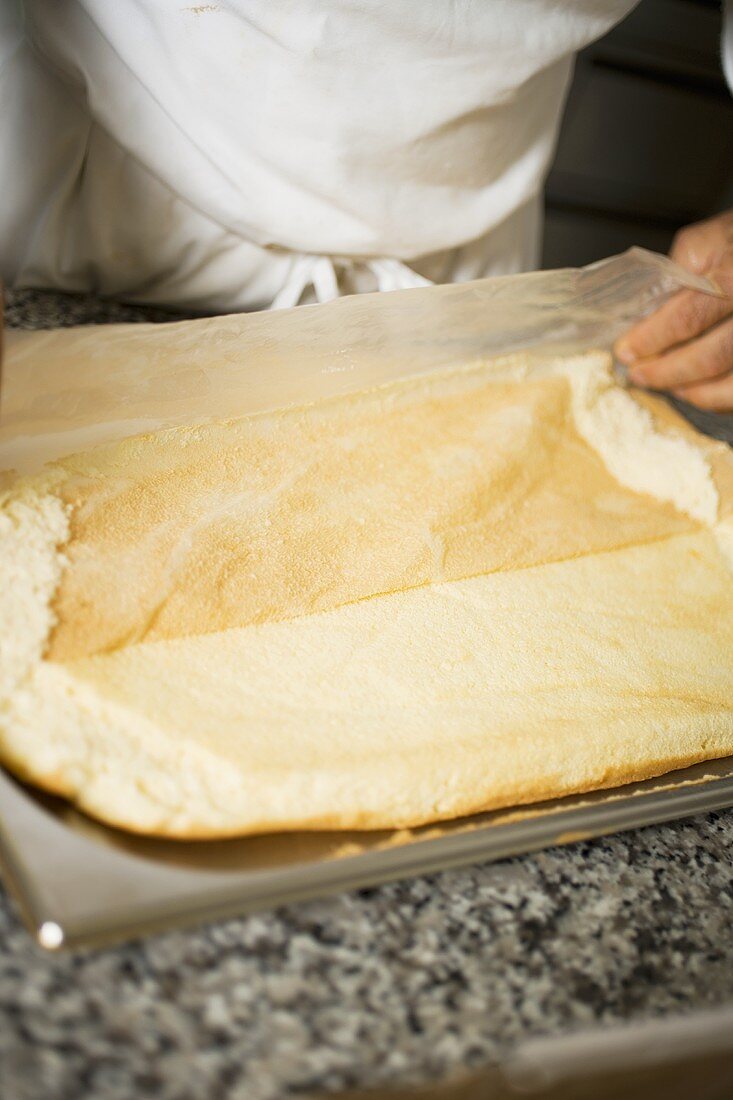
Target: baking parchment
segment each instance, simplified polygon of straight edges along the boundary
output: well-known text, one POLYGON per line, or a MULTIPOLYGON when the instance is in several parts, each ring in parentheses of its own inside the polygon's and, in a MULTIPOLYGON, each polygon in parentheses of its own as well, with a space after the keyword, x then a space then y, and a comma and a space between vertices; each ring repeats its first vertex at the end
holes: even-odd
POLYGON ((31 472, 49 460, 107 442, 166 427, 230 418, 366 389, 406 376, 423 374, 521 350, 570 354, 609 346, 630 325, 684 287, 716 294, 713 284, 687 272, 664 257, 638 248, 581 269, 566 269, 379 294, 355 295, 321 305, 159 324, 121 324, 7 333, 0 421, 0 468, 31 472))

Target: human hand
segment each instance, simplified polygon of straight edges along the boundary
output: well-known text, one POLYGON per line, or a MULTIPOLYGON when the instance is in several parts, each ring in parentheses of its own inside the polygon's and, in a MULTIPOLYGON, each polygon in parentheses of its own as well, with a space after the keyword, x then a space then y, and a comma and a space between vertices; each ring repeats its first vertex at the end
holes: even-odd
POLYGON ((681 291, 619 338, 614 350, 617 358, 629 367, 629 378, 632 383, 652 389, 669 390, 676 396, 701 408, 720 412, 733 411, 733 210, 684 228, 675 236, 670 257, 689 271, 710 278, 720 289, 724 297, 718 298, 691 290, 681 291))

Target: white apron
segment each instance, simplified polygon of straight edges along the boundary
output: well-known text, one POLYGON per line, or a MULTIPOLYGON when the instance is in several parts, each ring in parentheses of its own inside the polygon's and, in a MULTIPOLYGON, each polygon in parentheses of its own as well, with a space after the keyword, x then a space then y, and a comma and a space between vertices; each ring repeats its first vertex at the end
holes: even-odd
POLYGON ((187 4, 178 0, 26 0, 24 32, 13 0, 0 0, 0 274, 11 285, 42 285, 203 310, 226 311, 282 306, 348 292, 468 279, 536 267, 539 247, 541 190, 551 160, 576 51, 605 32, 634 6, 632 0, 232 0, 187 4))

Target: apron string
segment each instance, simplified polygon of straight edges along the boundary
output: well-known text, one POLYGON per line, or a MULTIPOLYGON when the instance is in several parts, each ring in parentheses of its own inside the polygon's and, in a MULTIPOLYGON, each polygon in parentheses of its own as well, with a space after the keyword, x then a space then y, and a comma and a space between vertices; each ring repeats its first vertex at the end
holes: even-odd
POLYGON ((433 285, 430 280, 420 275, 404 263, 393 258, 384 258, 347 260, 314 254, 301 254, 296 257, 286 280, 272 303, 271 309, 291 308, 297 305, 308 287, 313 287, 317 302, 326 302, 339 297, 337 267, 341 269, 351 266, 362 265, 374 274, 379 292, 433 285))

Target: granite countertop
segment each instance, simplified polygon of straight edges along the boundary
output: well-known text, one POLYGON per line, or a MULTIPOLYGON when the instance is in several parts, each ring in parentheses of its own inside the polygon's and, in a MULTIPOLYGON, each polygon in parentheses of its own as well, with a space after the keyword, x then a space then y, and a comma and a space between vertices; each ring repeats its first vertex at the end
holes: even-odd
MULTIPOLYGON (((0 1098, 30 1100, 271 1100, 302 1091, 431 1079, 451 1070, 496 1059, 528 1036, 553 1035, 596 1021, 640 1020, 733 1001, 733 810, 492 864, 480 865, 307 903, 186 932, 167 933, 112 949, 43 956, 22 928, 12 902, 0 887, 0 1098)), ((32 327, 71 321, 133 319, 151 316, 151 311, 28 290, 9 296, 7 322, 32 327)))

